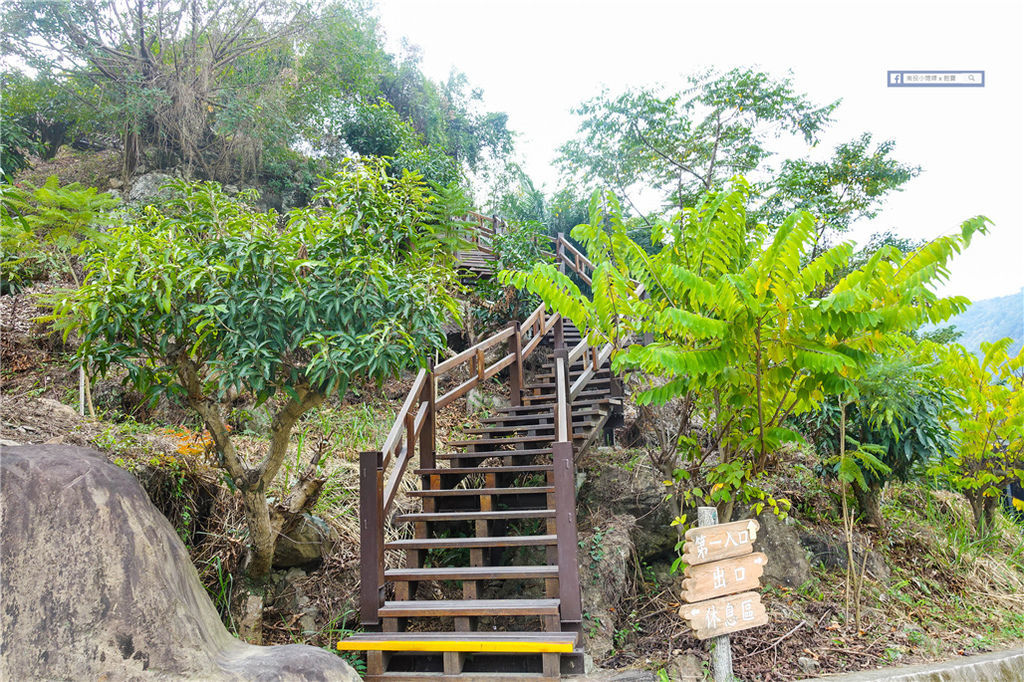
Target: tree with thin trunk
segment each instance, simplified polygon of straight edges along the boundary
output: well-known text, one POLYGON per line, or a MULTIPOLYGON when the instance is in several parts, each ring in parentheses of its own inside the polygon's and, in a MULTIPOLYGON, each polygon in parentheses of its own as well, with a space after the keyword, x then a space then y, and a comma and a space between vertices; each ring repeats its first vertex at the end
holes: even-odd
POLYGON ((125 368, 131 381, 154 401, 162 394, 177 396, 197 412, 211 436, 226 483, 240 497, 245 510, 250 551, 247 574, 259 580, 271 569, 277 539, 286 524, 314 504, 319 488, 317 451, 291 490, 274 490, 275 480, 288 453, 291 432, 303 415, 332 396, 343 396, 352 382, 380 381, 427 359, 444 344, 443 323, 454 312, 451 217, 434 214, 431 194, 417 175, 389 176, 384 162, 352 163, 323 182, 314 207, 293 211, 282 229, 278 215, 255 211, 246 192, 230 198, 215 183, 174 183, 175 197, 145 211, 141 218, 111 231, 112 245, 90 254, 84 286, 61 301, 57 314, 73 322, 82 339, 79 356, 102 374, 116 364, 125 368), (240 452, 229 427, 223 396, 239 391, 273 407, 265 448, 254 456, 240 452))

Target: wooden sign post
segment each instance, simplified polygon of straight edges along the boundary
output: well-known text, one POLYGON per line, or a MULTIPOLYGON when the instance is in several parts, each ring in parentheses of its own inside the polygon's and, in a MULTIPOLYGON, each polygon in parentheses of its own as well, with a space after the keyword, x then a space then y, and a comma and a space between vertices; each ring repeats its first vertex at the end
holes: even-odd
POLYGON ((710 639, 713 670, 716 682, 733 681, 730 633, 765 624, 768 618, 759 594, 750 590, 757 589, 767 558, 763 553, 753 553, 753 544, 760 526, 755 519, 717 525, 717 509, 713 507, 698 507, 698 527, 686 532, 682 558, 689 564, 684 574, 682 599, 687 603, 680 608, 680 616, 687 620, 700 640, 710 639))

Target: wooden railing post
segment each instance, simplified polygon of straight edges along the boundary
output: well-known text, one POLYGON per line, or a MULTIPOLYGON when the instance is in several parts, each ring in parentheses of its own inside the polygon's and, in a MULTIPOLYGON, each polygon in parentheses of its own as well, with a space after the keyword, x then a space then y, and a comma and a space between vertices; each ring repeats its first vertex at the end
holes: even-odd
POLYGON ((520 324, 518 321, 513 321, 511 325, 515 331, 509 340, 509 352, 515 355, 515 361, 509 368, 509 376, 510 402, 512 406, 521 406, 522 402, 521 388, 524 384, 523 375, 522 338, 520 324))
POLYGON ((420 403, 426 402, 428 406, 425 420, 420 435, 420 467, 426 469, 435 469, 436 427, 436 387, 432 361, 428 365, 427 380, 420 397, 420 403))
POLYGON ((359 472, 360 486, 360 623, 365 627, 380 626, 379 609, 383 602, 384 584, 383 510, 383 457, 380 451, 360 452, 360 468, 359 472))
POLYGON ((566 349, 564 337, 564 316, 559 315, 554 327, 554 346, 555 352, 566 349))
POLYGON ((560 609, 562 623, 580 624, 582 618, 582 609, 577 552, 578 542, 576 515, 575 482, 575 470, 573 460, 573 445, 571 441, 553 443, 554 480, 556 505, 556 524, 560 609))
MULTIPOLYGON (((568 358, 569 350, 563 346, 563 348, 555 350, 554 356, 556 379, 556 399, 561 401, 560 392, 563 384, 565 389, 565 414, 567 433, 565 439, 572 443, 573 437, 572 416, 571 377, 570 364, 568 358)), ((556 420, 557 418, 558 410, 556 410, 556 420)), ((556 428, 556 439, 558 439, 556 428)))
POLYGON ((559 271, 563 274, 565 274, 565 251, 564 247, 565 241, 564 233, 560 232, 559 231, 556 246, 556 261, 559 271))
POLYGON ((576 517, 575 477, 572 416, 569 396, 568 367, 567 351, 563 350, 555 352, 556 398, 556 434, 557 442, 553 443, 553 453, 555 501, 560 610, 560 618, 563 624, 563 630, 578 630, 582 620, 582 605, 577 556, 578 539, 576 517))
POLYGON ((623 403, 624 391, 623 381, 621 377, 611 374, 609 391, 610 403, 610 414, 605 426, 605 440, 607 445, 614 446, 615 442, 615 431, 619 428, 624 425, 623 403))

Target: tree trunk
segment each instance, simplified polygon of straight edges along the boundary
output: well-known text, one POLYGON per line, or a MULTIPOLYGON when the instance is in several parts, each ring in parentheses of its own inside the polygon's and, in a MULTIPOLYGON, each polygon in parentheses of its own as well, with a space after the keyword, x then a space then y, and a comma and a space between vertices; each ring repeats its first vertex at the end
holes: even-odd
POLYGON ((982 504, 982 522, 984 525, 984 530, 979 526, 979 532, 991 532, 995 526, 995 518, 999 503, 999 497, 984 497, 982 504))
POLYGON ((241 495, 245 511, 250 538, 250 553, 249 562, 246 573, 255 580, 259 581, 270 572, 276 544, 277 533, 271 520, 269 507, 265 495, 262 490, 245 490, 241 495))
POLYGON ((980 492, 971 491, 965 494, 970 504, 972 512, 975 528, 979 535, 984 534, 984 499, 980 492))
POLYGON ((880 482, 872 481, 867 490, 862 489, 859 485, 853 484, 852 487, 858 506, 865 525, 881 529, 884 527, 884 521, 880 511, 880 501, 882 486, 880 482))

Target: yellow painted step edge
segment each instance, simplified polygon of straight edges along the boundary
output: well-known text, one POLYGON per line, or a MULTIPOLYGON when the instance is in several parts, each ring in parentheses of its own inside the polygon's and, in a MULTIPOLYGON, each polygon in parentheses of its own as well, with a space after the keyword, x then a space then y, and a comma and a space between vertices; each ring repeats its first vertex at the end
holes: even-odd
POLYGON ((570 642, 461 641, 445 640, 418 640, 414 641, 398 640, 390 641, 340 641, 337 645, 337 650, 362 651, 371 650, 390 651, 443 652, 447 651, 491 653, 571 653, 574 645, 570 642))

